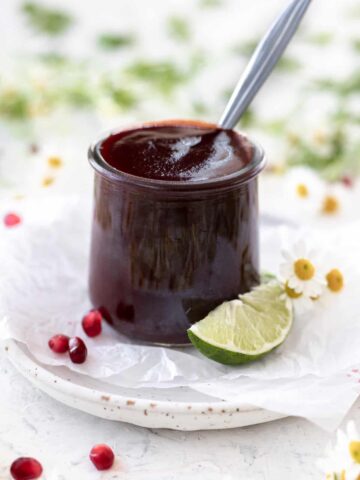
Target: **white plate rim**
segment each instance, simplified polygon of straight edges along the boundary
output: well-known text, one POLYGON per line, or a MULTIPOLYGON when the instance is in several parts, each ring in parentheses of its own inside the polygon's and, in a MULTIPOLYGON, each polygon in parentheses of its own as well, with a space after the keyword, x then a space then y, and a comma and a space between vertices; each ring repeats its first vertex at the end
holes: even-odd
MULTIPOLYGON (((118 394, 113 392, 109 393, 89 387, 84 386, 68 381, 46 369, 46 366, 36 362, 23 349, 15 339, 8 339, 3 343, 8 358, 18 371, 41 390, 61 402, 69 405, 69 403, 56 397, 55 391, 59 392, 60 397, 64 395, 75 399, 79 402, 89 402, 95 405, 101 405, 105 406, 110 404, 122 410, 131 412, 129 420, 119 417, 118 421, 123 421, 137 425, 146 426, 150 422, 137 419, 137 415, 156 410, 169 419, 175 414, 188 417, 189 421, 196 416, 202 416, 205 412, 208 418, 226 414, 235 419, 226 426, 208 427, 222 429, 248 425, 270 421, 286 417, 286 415, 268 410, 252 405, 236 401, 215 400, 211 402, 170 401, 139 398, 135 396, 118 394), (246 417, 256 418, 247 424, 246 417), (239 422, 235 421, 237 415, 239 422), (54 390, 54 395, 50 392, 54 390)), ((160 424, 158 428, 170 428, 182 430, 196 430, 200 429, 177 424, 173 426, 160 424)), ((91 414, 105 418, 110 418, 103 411, 101 414, 93 413, 91 414)), ((86 411, 78 405, 70 405, 76 408, 86 411)), ((206 425, 202 424, 201 429, 207 429, 206 425)))

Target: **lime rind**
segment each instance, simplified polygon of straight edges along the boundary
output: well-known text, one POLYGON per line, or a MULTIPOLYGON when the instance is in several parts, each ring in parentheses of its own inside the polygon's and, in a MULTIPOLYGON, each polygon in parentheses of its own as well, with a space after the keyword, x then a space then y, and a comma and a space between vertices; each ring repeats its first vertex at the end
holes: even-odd
POLYGON ((221 363, 232 365, 246 363, 262 357, 283 343, 291 328, 293 318, 291 305, 287 302, 282 286, 276 280, 267 284, 259 286, 249 293, 242 295, 237 299, 224 303, 211 312, 201 321, 193 325, 188 331, 189 339, 199 351, 208 357, 221 363))
POLYGON ((267 353, 256 355, 251 355, 251 356, 237 352, 234 352, 228 349, 225 354, 223 347, 218 347, 208 343, 200 338, 193 334, 191 330, 188 330, 188 335, 191 342, 194 346, 198 350, 205 356, 212 360, 225 365, 239 365, 249 363, 250 361, 254 361, 263 357, 267 353))

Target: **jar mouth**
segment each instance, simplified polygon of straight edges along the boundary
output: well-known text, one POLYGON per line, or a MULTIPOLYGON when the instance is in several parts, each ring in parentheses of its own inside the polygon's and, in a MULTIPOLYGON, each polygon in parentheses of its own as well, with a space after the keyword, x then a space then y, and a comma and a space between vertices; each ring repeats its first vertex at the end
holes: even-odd
POLYGON ((207 179, 195 180, 166 180, 149 178, 136 176, 119 170, 110 165, 105 159, 101 153, 101 146, 106 139, 115 134, 138 128, 156 127, 169 125, 178 126, 192 126, 198 128, 216 128, 217 125, 205 122, 192 120, 179 120, 175 119, 149 122, 144 122, 127 126, 123 128, 110 130, 90 145, 88 152, 88 158, 90 163, 96 172, 113 181, 127 183, 145 187, 150 189, 179 191, 190 190, 204 190, 216 187, 227 187, 240 184, 245 183, 258 175, 265 168, 266 161, 263 148, 243 133, 236 130, 234 131, 242 137, 250 144, 252 151, 251 160, 242 168, 237 171, 227 175, 207 179))

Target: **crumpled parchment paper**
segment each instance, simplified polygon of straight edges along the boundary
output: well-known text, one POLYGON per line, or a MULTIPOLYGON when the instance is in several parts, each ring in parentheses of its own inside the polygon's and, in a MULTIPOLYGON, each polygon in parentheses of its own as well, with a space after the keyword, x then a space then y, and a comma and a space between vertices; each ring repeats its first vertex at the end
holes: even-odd
POLYGON ((261 226, 261 255, 263 269, 277 273, 281 258, 281 247, 305 236, 322 251, 329 268, 338 267, 345 271, 346 287, 342 293, 329 295, 310 312, 295 318, 293 328, 285 344, 259 362, 240 367, 228 367, 217 364, 203 357, 192 348, 176 349, 161 348, 134 344, 105 325, 101 336, 91 339, 86 337, 89 354, 86 362, 81 365, 72 364, 67 355, 54 355, 47 345, 48 340, 55 332, 85 337, 81 327, 81 318, 90 307, 87 292, 87 272, 90 235, 91 199, 75 196, 34 197, 20 202, 2 205, 0 213, 16 210, 23 218, 22 225, 9 229, 1 226, 0 243, 0 339, 12 338, 24 343, 37 360, 46 365, 63 365, 82 374, 124 387, 150 387, 163 388, 187 386, 217 398, 241 401, 286 414, 304 417, 327 429, 335 429, 360 392, 360 377, 357 373, 360 362, 359 340, 360 336, 360 248, 356 245, 360 232, 360 223, 351 223, 335 230, 323 228, 312 232, 301 231, 294 225, 280 225, 269 218, 263 218, 261 226))

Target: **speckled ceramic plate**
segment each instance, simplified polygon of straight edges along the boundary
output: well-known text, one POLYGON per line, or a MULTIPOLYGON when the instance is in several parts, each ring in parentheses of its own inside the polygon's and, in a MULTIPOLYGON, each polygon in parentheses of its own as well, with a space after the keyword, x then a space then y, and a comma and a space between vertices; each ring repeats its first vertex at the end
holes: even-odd
POLYGON ((159 389, 150 388, 134 389, 116 387, 73 372, 64 367, 57 367, 45 366, 37 362, 24 345, 12 340, 8 340, 5 345, 5 349, 11 362, 30 382, 53 398, 69 406, 96 416, 116 421, 121 421, 149 428, 166 428, 180 430, 224 429, 252 425, 282 418, 281 414, 237 402, 220 401, 187 388, 159 389))

